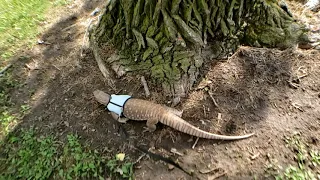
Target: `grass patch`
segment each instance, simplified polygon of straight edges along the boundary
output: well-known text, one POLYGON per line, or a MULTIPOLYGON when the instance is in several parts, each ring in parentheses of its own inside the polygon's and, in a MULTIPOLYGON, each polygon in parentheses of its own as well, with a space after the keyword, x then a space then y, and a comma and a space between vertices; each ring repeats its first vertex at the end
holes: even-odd
POLYGON ((17 50, 23 46, 28 45, 35 44, 35 39, 39 32, 39 27, 44 24, 45 18, 46 10, 53 6, 58 6, 67 5, 70 0, 57 0, 53 1, 47 0, 0 0, 0 68, 1 64, 4 60, 7 60, 15 54, 17 50))
POLYGON ((21 42, 31 43, 38 33, 35 29, 45 20, 44 16, 45 10, 50 6, 50 1, 45 0, 41 1, 37 0, 0 0, 0 46, 1 56, 3 59, 7 59, 13 56, 15 52, 15 50, 25 44, 21 42))
POLYGON ((34 130, 31 130, 25 131, 22 130, 19 136, 13 136, 8 138, 7 142, 2 144, 0 172, 0 179, 46 179, 50 178, 59 179, 104 179, 116 175, 127 179, 131 179, 133 174, 133 164, 117 158, 110 159, 100 155, 96 150, 92 151, 88 147, 81 145, 78 136, 72 134, 67 136, 67 142, 65 143, 58 142, 53 136, 42 137, 36 137, 34 130))
POLYGON ((15 79, 14 81, 11 75, 10 74, 12 73, 5 73, 4 75, 0 76, 0 124, 0 140, 6 135, 17 121, 17 119, 13 114, 11 107, 12 107, 12 103, 10 101, 9 93, 11 89, 18 87, 19 83, 15 79))
POLYGON ((54 157, 57 153, 57 145, 54 141, 52 136, 48 137, 34 138, 34 133, 31 129, 30 131, 24 132, 21 136, 15 137, 10 137, 8 141, 8 146, 4 147, 5 151, 5 155, 2 160, 1 164, 5 166, 0 169, 3 174, 1 174, 2 179, 39 179, 41 178, 46 179, 50 177, 58 163, 57 159, 54 157))
POLYGON ((73 179, 77 177, 84 177, 86 178, 93 177, 102 179, 103 171, 102 165, 104 164, 105 160, 99 156, 99 152, 95 151, 88 150, 83 148, 81 144, 79 143, 78 136, 70 135, 67 136, 68 142, 66 146, 65 146, 62 154, 59 158, 59 171, 58 175, 64 179, 73 179))
POLYGON ((320 154, 318 150, 314 150, 310 147, 300 138, 299 134, 298 134, 284 140, 286 141, 288 147, 292 149, 293 152, 295 152, 295 161, 298 163, 295 165, 289 165, 285 170, 283 174, 281 175, 275 176, 277 180, 287 179, 294 180, 315 180, 320 178, 320 154))

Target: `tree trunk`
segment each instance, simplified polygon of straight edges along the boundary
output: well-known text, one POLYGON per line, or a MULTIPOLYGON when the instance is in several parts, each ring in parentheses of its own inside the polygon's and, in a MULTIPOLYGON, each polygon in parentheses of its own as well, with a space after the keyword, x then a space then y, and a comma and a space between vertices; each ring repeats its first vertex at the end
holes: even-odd
POLYGON ((199 75, 199 70, 205 62, 218 58, 223 58, 233 53, 240 44, 255 46, 274 47, 286 48, 294 44, 300 38, 303 33, 302 27, 294 21, 284 5, 279 6, 278 1, 271 0, 158 0, 109 0, 105 11, 98 24, 93 30, 90 37, 93 42, 97 44, 96 48, 102 48, 109 45, 116 49, 115 54, 106 60, 120 76, 127 72, 136 72, 150 76, 152 80, 162 84, 165 90, 169 90, 173 95, 184 96, 194 83, 199 75))

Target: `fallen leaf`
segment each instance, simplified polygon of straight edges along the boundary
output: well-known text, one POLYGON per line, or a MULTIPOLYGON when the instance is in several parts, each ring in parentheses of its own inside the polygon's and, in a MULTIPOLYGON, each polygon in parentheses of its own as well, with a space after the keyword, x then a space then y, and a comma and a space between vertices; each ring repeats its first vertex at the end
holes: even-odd
POLYGON ((123 161, 125 157, 125 154, 124 153, 120 153, 116 155, 116 160, 123 161))

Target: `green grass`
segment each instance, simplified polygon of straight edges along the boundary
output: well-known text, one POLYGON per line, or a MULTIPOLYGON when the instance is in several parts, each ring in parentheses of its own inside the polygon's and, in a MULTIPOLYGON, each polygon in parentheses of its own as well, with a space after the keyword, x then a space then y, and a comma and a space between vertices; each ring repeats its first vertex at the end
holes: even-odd
POLYGON ((15 80, 12 77, 9 72, 4 74, 4 75, 0 77, 0 110, 0 140, 6 135, 17 121, 17 117, 13 115, 12 108, 11 108, 13 104, 11 103, 9 93, 11 89, 16 88, 18 87, 19 83, 15 80))
POLYGON ((96 150, 92 151, 88 147, 81 145, 78 136, 72 134, 67 136, 67 140, 65 143, 59 142, 52 136, 45 136, 37 137, 32 129, 26 131, 21 131, 20 135, 9 137, 8 141, 2 144, 1 150, 2 148, 0 163, 0 179, 46 179, 50 178, 59 179, 104 179, 116 175, 128 179, 132 179, 133 173, 133 164, 114 158, 110 159, 103 156, 96 150))
POLYGON ((69 3, 69 0, 57 0, 53 1, 47 0, 0 0, 0 68, 2 61, 7 60, 15 54, 22 46, 34 44, 36 43, 36 36, 38 35, 39 31, 45 20, 45 15, 49 7, 65 5, 69 3))
POLYGON ((4 147, 5 151, 5 157, 1 158, 1 165, 6 165, 1 167, 1 175, 2 179, 38 179, 42 178, 45 179, 50 177, 58 163, 57 159, 54 157, 57 153, 56 145, 53 140, 53 137, 48 137, 34 138, 34 132, 31 130, 26 132, 20 137, 11 137, 9 140, 8 145, 4 147))
POLYGON ((44 16, 45 10, 50 6, 50 1, 44 0, 0 0, 0 46, 1 56, 3 59, 7 59, 14 55, 17 49, 23 45, 22 41, 27 43, 31 43, 31 42, 36 36, 38 32, 37 27, 45 20, 44 16))
POLYGON ((290 147, 294 153, 295 151, 295 159, 297 163, 296 165, 290 165, 285 169, 284 173, 276 176, 275 178, 278 180, 286 179, 293 180, 315 180, 319 178, 320 178, 320 154, 318 150, 314 150, 309 147, 300 137, 299 135, 295 135, 293 136, 285 139, 285 140, 289 149, 290 147))

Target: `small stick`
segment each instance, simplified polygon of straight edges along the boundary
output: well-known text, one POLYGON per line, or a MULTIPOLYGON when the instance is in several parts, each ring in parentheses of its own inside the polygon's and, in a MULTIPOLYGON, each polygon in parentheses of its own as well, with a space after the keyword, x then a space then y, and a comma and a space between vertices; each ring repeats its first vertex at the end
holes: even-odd
POLYGON ((89 38, 90 45, 93 52, 94 57, 98 65, 99 69, 104 77, 107 79, 108 83, 108 84, 112 89, 116 89, 113 87, 115 87, 113 78, 111 78, 111 76, 105 64, 99 54, 98 50, 98 46, 96 41, 95 40, 94 36, 91 36, 91 38, 89 38))
POLYGON ((198 136, 195 142, 192 147, 193 150, 198 142, 199 138, 198 136))
POLYGON ((138 164, 136 163, 140 162, 141 159, 147 155, 145 153, 141 155, 133 164, 138 164))
POLYGON ((66 31, 76 26, 78 24, 76 23, 63 29, 62 30, 62 31, 66 31))
POLYGON ((227 174, 225 173, 227 172, 224 172, 222 173, 208 178, 208 180, 213 180, 221 177, 227 174))
POLYGON ((217 120, 217 126, 220 127, 221 127, 220 124, 220 120, 222 120, 222 114, 220 113, 218 113, 217 120))
POLYGON ((0 72, 0 76, 1 75, 13 65, 11 64, 9 64, 3 68, 0 72))
POLYGON ((178 149, 172 148, 171 148, 170 152, 173 152, 171 153, 176 154, 180 156, 182 156, 184 155, 176 150, 178 149))
POLYGON ((297 85, 293 84, 292 80, 293 82, 293 78, 291 75, 288 81, 289 85, 289 86, 295 89, 298 89, 299 85, 297 85))
POLYGON ((143 84, 145 92, 146 97, 149 97, 150 96, 150 92, 145 78, 144 76, 141 76, 141 83, 143 84))
POLYGON ((208 92, 209 95, 213 102, 215 106, 219 108, 219 106, 214 98, 210 92, 208 92))

